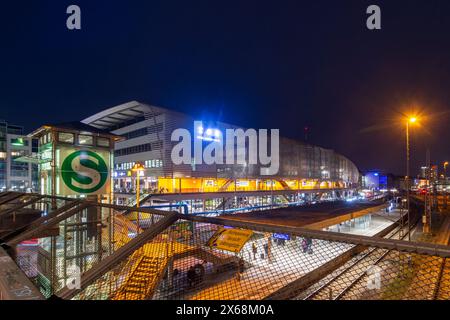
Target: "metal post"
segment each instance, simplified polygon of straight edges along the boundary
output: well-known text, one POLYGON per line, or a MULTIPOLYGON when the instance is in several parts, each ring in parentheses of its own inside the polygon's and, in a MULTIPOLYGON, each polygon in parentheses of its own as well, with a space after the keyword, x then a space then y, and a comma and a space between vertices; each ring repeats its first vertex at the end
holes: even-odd
POLYGON ((271 181, 271 209, 273 209, 274 196, 273 193, 274 190, 273 189, 274 181, 273 180, 269 180, 271 181))
POLYGON ((447 209, 447 167, 449 163, 447 161, 445 162, 444 163, 444 172, 443 189, 443 208, 446 209, 447 209))
POLYGON ((268 233, 267 243, 268 247, 266 248, 268 248, 267 253, 268 262, 271 263, 272 263, 271 250, 272 249, 271 246, 271 235, 272 234, 268 233))
POLYGON ((407 224, 408 230, 407 228, 408 236, 408 241, 411 241, 410 232, 410 182, 409 184, 410 178, 410 156, 409 135, 409 120, 406 125, 406 178, 407 198, 407 224))
MULTIPOLYGON (((138 169, 136 172, 136 206, 139 210, 140 202, 140 172, 138 169)), ((140 213, 138 209, 137 214, 137 232, 139 235, 140 221, 140 213)))
POLYGON ((426 158, 426 165, 427 169, 426 174, 426 192, 424 196, 425 200, 425 208, 423 228, 423 232, 426 233, 430 233, 431 231, 431 210, 429 190, 430 172, 431 163, 430 162, 430 154, 429 149, 427 149, 426 158))
POLYGON ((57 174, 56 169, 57 165, 56 160, 56 135, 55 131, 52 130, 50 135, 52 140, 52 152, 51 171, 51 175, 52 173, 51 180, 51 193, 52 199, 51 201, 52 205, 51 209, 56 211, 57 207, 56 198, 55 199, 56 193, 56 176, 57 174))

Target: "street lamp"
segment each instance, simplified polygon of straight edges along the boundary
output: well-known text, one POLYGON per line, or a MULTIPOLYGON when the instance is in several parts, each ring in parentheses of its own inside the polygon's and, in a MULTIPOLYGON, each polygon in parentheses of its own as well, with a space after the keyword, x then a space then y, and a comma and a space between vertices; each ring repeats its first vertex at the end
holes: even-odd
MULTIPOLYGON (((139 208, 140 204, 140 178, 141 174, 139 174, 145 170, 144 164, 143 166, 141 163, 137 163, 132 167, 132 171, 135 172, 136 172, 136 207, 139 208)), ((137 223, 138 229, 139 231, 140 221, 140 214, 138 210, 137 213, 137 223)))
POLYGON ((408 231, 408 241, 411 241, 410 230, 410 146, 409 127, 417 122, 418 118, 414 116, 411 116, 407 119, 406 124, 406 178, 407 200, 407 212, 408 228, 407 233, 408 231))

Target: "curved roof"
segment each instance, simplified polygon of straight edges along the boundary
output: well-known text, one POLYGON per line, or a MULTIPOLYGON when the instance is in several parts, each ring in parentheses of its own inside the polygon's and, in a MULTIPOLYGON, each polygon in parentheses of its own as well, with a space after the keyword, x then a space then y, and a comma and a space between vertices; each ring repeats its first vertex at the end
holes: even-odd
POLYGON ((136 119, 142 118, 147 111, 148 113, 151 109, 150 106, 141 103, 136 101, 132 101, 113 107, 109 108, 87 118, 81 121, 81 122, 95 127, 104 130, 112 130, 123 124, 136 119))

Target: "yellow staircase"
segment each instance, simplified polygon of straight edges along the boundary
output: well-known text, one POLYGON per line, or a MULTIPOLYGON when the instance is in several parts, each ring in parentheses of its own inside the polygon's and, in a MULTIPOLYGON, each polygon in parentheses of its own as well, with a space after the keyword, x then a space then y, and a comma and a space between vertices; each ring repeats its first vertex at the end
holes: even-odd
POLYGON ((219 252, 214 252, 174 241, 168 242, 158 242, 148 243, 134 253, 129 262, 122 270, 122 274, 117 277, 119 284, 117 285, 118 289, 110 297, 111 300, 138 300, 151 299, 159 285, 160 282, 164 275, 170 261, 191 256, 201 260, 205 260, 212 263, 217 267, 230 263, 237 262, 237 257, 219 252))
POLYGON ((149 297, 151 297, 159 282, 162 272, 166 267, 168 259, 165 258, 142 256, 135 266, 133 271, 129 274, 121 288, 112 296, 111 300, 143 300, 149 297))

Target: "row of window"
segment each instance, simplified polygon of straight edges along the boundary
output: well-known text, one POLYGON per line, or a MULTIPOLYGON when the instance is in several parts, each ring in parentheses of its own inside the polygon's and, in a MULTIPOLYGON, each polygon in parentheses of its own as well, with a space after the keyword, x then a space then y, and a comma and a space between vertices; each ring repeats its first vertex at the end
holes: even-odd
POLYGON ((22 135, 23 133, 23 128, 18 126, 8 125, 4 123, 0 124, 0 137, 6 137, 6 134, 11 134, 22 135))
POLYGON ((146 160, 144 165, 145 165, 146 168, 159 168, 163 167, 163 161, 161 160, 155 159, 153 160, 146 160))
POLYGON ((115 156, 122 156, 139 153, 147 152, 155 150, 158 150, 162 148, 162 141, 155 141, 157 142, 153 142, 136 146, 119 149, 115 151, 115 156))
MULTIPOLYGON (((145 168, 159 168, 163 167, 163 161, 158 159, 155 159, 151 160, 146 160, 144 163, 145 168)), ((131 170, 135 164, 135 162, 129 162, 125 163, 115 164, 115 170, 119 170, 123 171, 127 170, 131 170)))
MULTIPOLYGON (((92 146, 105 147, 110 147, 110 139, 102 137, 94 137, 93 135, 83 134, 79 134, 75 135, 74 133, 64 132, 57 132, 57 139, 59 143, 75 144, 75 142, 80 145, 92 146)), ((41 136, 40 141, 41 145, 44 145, 52 141, 50 132, 48 134, 41 136)))
POLYGON ((142 128, 123 134, 122 135, 126 140, 135 138, 155 133, 162 132, 163 128, 163 124, 161 123, 157 123, 157 124, 142 128))

